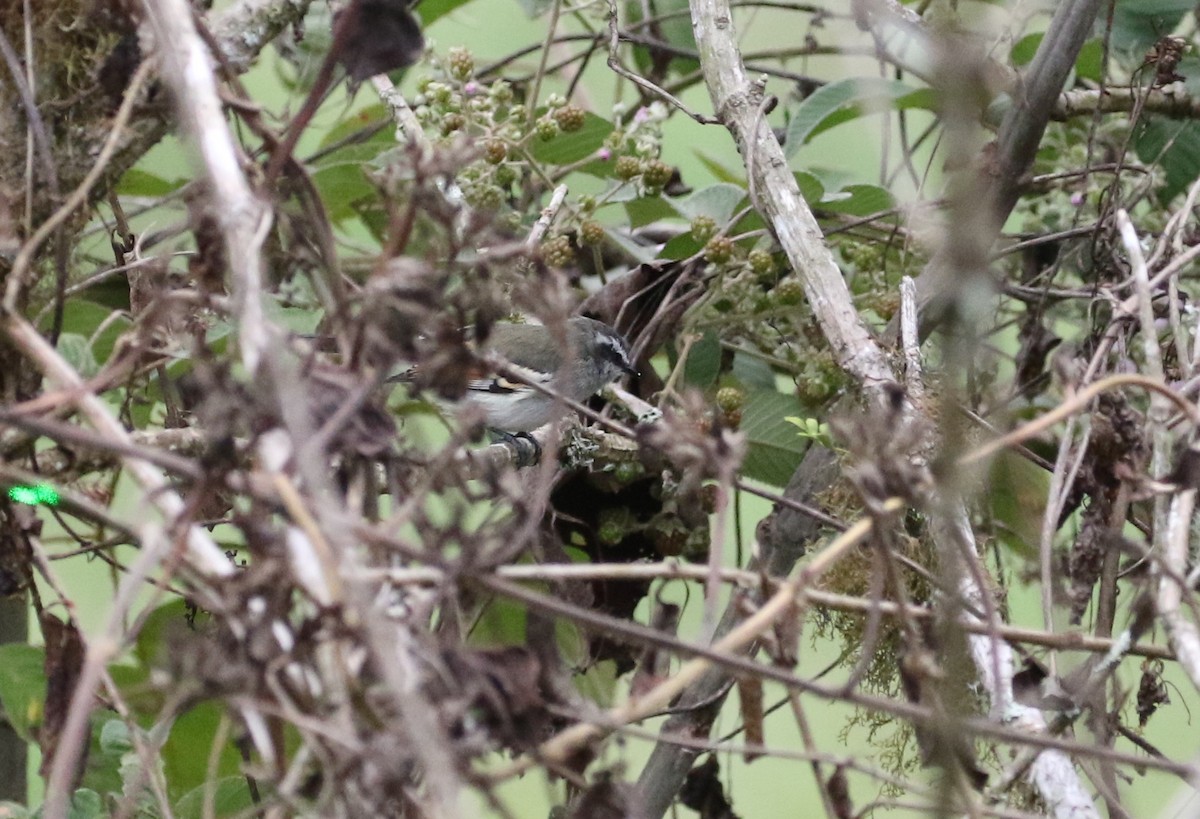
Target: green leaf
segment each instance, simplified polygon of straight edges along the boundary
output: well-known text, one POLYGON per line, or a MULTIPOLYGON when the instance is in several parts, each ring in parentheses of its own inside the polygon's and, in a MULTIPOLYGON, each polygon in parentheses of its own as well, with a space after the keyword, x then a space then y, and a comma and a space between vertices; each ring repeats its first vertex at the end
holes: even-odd
POLYGON ((326 164, 312 173, 312 179, 331 221, 335 223, 344 221, 357 215, 354 205, 356 201, 373 196, 375 191, 363 172, 362 162, 350 161, 326 164))
POLYGON ((660 220, 677 218, 679 214, 678 208, 671 202, 661 196, 647 196, 628 200, 624 205, 630 224, 630 228, 637 228, 660 220))
MULTIPOLYGON (((113 316, 114 310, 94 302, 81 299, 71 299, 64 306, 62 334, 76 334, 83 337, 87 342, 95 361, 103 363, 109 358, 120 335, 132 325, 126 316, 113 316)), ((52 321, 52 317, 48 316, 42 322, 42 330, 48 330, 52 321)))
POLYGON ((849 184, 853 184, 858 178, 845 168, 816 167, 810 166, 805 170, 820 184, 823 198, 825 191, 837 191, 849 184))
MULTIPOLYGON (((214 702, 202 702, 180 715, 172 726, 161 753, 169 793, 175 800, 202 785, 208 776, 208 759, 225 709, 221 704, 214 702)), ((240 756, 232 742, 227 741, 220 750, 216 772, 219 777, 236 776, 240 770, 240 756)))
MULTIPOLYGON (((85 788, 80 788, 73 793, 66 815, 67 819, 96 819, 107 816, 100 794, 93 790, 85 788)), ((42 816, 42 810, 40 807, 33 815, 38 817, 42 816)))
POLYGON ((101 751, 107 754, 122 754, 133 750, 133 744, 128 726, 122 719, 110 719, 103 724, 100 732, 99 743, 101 751))
POLYGON ((581 674, 572 674, 572 680, 576 688, 582 695, 603 708, 608 708, 614 703, 617 689, 617 663, 612 660, 606 660, 592 664, 581 674))
POLYGON ((90 743, 82 786, 103 794, 122 792, 124 783, 128 781, 123 774, 129 774, 134 764, 140 767, 137 755, 133 753, 127 728, 120 719, 103 720, 99 715, 91 722, 90 743))
POLYGON ((814 441, 831 450, 835 446, 828 423, 824 423, 813 417, 804 417, 788 416, 784 420, 798 428, 798 434, 803 438, 814 441))
POLYGON ((808 445, 806 440, 797 434, 796 427, 786 421, 786 417, 798 414, 802 408, 795 397, 772 390, 754 390, 748 392, 740 430, 746 436, 748 447, 742 470, 745 477, 778 486, 786 484, 799 464, 808 445))
MULTIPOLYGON (((1098 82, 1102 79, 1103 42, 1097 38, 1084 43, 1077 56, 1075 67, 1076 76, 1098 82)), ((1010 52, 1010 58, 1014 66, 1023 67, 1031 63, 1044 38, 1044 32, 1038 32, 1025 36, 1015 44, 1010 52)))
MULTIPOLYGON (((729 235, 740 235, 750 233, 756 231, 768 231, 769 227, 759 212, 754 209, 749 209, 743 212, 743 216, 736 221, 733 226, 728 232, 729 235)), ((744 242, 742 244, 746 247, 752 246, 753 242, 748 243, 744 242)))
POLYGON ((322 318, 323 314, 321 310, 306 307, 284 306, 273 300, 266 300, 266 313, 273 323, 286 329, 293 333, 304 335, 314 333, 322 318))
POLYGON ((796 107, 787 126, 784 146, 786 156, 791 158, 814 136, 837 125, 882 109, 924 108, 932 109, 936 101, 933 92, 928 89, 918 89, 896 80, 884 80, 877 78, 862 77, 843 80, 826 84, 805 99, 796 107))
MULTIPOLYGON (((1102 74, 1103 46, 1101 40, 1093 39, 1084 43, 1077 56, 1074 70, 1077 76, 1097 82, 1101 82, 1102 74)), ((1014 45, 1010 53, 1012 64, 1017 67, 1025 67, 1032 62, 1044 39, 1044 32, 1038 32, 1025 36, 1014 45)), ((1000 94, 989 106, 987 121, 991 123, 999 123, 1008 107, 1011 107, 1012 101, 1008 94, 1000 94)), ((1068 87, 1074 83, 1074 78, 1068 78, 1068 87)))
POLYGON ((582 128, 569 133, 561 132, 551 140, 543 141, 535 139, 531 145, 530 152, 535 161, 546 164, 563 165, 574 163, 592 156, 601 148, 614 127, 610 121, 587 111, 582 128))
POLYGON ((1145 122, 1134 137, 1134 148, 1139 158, 1148 165, 1160 164, 1165 173, 1166 185, 1157 193, 1160 203, 1165 204, 1186 189, 1200 175, 1200 123, 1171 121, 1163 119, 1153 119, 1145 122))
POLYGON ((802 171, 794 174, 794 175, 802 196, 811 207, 817 204, 824 198, 825 188, 822 182, 815 176, 811 173, 802 171))
POLYGON ((1097 38, 1084 43, 1080 50, 1076 60, 1075 71, 1078 77, 1098 83, 1102 81, 1103 69, 1103 42, 1097 38))
POLYGON ((1010 58, 1014 66, 1023 67, 1031 63, 1041 42, 1044 38, 1044 32, 1036 32, 1023 37, 1015 43, 1010 52, 1010 58))
POLYGON ((770 365, 761 358, 737 351, 734 356, 732 371, 733 376, 746 388, 750 389, 774 391, 776 386, 776 376, 770 365))
POLYGON ((446 15, 471 2, 471 0, 423 0, 416 6, 415 11, 419 13, 420 19, 423 27, 427 27, 437 19, 446 15))
POLYGON ((176 819, 206 819, 211 816, 220 817, 230 817, 240 814, 248 814, 254 805, 245 776, 227 776, 210 783, 203 784, 185 794, 176 805, 175 812, 176 819), (212 814, 204 814, 205 795, 210 789, 213 793, 212 814))
POLYGON ((81 788, 75 791, 72 797, 70 807, 67 814, 68 819, 93 819, 93 817, 103 817, 107 815, 100 794, 88 789, 81 788))
POLYGON ((133 648, 134 654, 144 667, 154 667, 166 656, 171 645, 177 641, 178 636, 188 631, 186 602, 182 600, 175 600, 158 607, 146 617, 133 648))
POLYGON ((836 194, 826 194, 819 203, 815 205, 817 209, 856 216, 865 216, 892 209, 896 205, 892 195, 885 189, 878 186, 866 184, 848 185, 836 194))
POLYGON ((714 383, 719 375, 722 355, 720 341, 715 331, 709 330, 696 342, 690 348, 683 374, 685 382, 701 389, 706 389, 714 383))
MULTIPOLYGON (((324 133, 319 144, 322 149, 353 138, 358 134, 366 132, 381 123, 391 123, 388 108, 379 102, 356 110, 324 133)), ((367 138, 342 146, 327 156, 337 156, 343 151, 349 152, 360 151, 366 146, 373 146, 372 157, 382 151, 396 146, 394 128, 385 127, 374 132, 367 138)), ((426 6, 422 4, 421 9, 424 10, 426 6)))
POLYGON ((703 246, 689 231, 676 236, 669 240, 660 252, 658 258, 663 259, 683 259, 691 257, 700 251, 703 246))
POLYGON ((150 197, 155 198, 165 196, 183 186, 184 180, 167 180, 135 167, 127 170, 122 176, 116 188, 118 195, 125 196, 150 197))
POLYGON ((131 715, 142 728, 149 729, 153 724, 165 701, 165 694, 161 689, 149 684, 150 670, 143 665, 115 664, 108 667, 108 671, 131 711, 131 715))
POLYGON ((526 635, 526 612, 525 607, 513 601, 497 598, 487 604, 477 621, 468 638, 471 645, 500 646, 521 645, 525 643, 526 635))
POLYGON ((325 148, 351 139, 322 157, 315 163, 312 178, 332 222, 341 222, 356 216, 355 202, 376 197, 376 189, 367 178, 363 168, 378 165, 381 156, 397 148, 393 129, 387 126, 364 139, 354 141, 355 137, 379 122, 389 120, 386 108, 377 104, 356 112, 342 120, 325 134, 320 145, 325 148))
POLYGON ((1186 14, 1192 11, 1196 5, 1194 0, 1118 0, 1113 13, 1112 42, 1114 50, 1124 53, 1139 61, 1147 50, 1160 38, 1173 32, 1186 14))
POLYGON ((98 372, 99 368, 87 338, 75 333, 62 333, 59 338, 57 348, 67 362, 84 378, 90 378, 98 372))
POLYGON ((34 742, 33 733, 43 722, 46 685, 44 666, 45 657, 43 648, 18 643, 0 644, 0 704, 3 708, 5 716, 18 735, 27 742, 34 742))
MULTIPOLYGON (((692 27, 688 0, 626 0, 625 15, 628 23, 635 26, 647 19, 647 14, 656 21, 649 25, 639 26, 638 30, 646 35, 663 41, 673 47, 693 52, 697 50, 692 27)), ((683 74, 698 70, 699 61, 691 57, 679 56, 660 50, 656 51, 651 47, 639 45, 633 48, 634 61, 642 75, 662 76, 661 69, 664 63, 669 73, 683 74)))
POLYGON ((674 204, 681 214, 690 219, 700 216, 711 217, 719 226, 727 223, 739 206, 747 197, 746 189, 738 185, 726 183, 718 183, 699 190, 674 204))

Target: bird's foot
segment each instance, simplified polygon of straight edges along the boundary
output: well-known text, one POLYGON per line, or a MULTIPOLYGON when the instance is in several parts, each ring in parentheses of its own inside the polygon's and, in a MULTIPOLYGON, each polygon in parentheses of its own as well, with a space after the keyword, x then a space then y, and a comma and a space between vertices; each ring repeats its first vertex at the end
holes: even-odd
POLYGON ((540 462, 542 451, 541 445, 530 433, 525 431, 514 433, 492 428, 491 432, 498 442, 502 442, 512 448, 515 453, 515 460, 514 465, 518 468, 522 468, 535 465, 540 462))

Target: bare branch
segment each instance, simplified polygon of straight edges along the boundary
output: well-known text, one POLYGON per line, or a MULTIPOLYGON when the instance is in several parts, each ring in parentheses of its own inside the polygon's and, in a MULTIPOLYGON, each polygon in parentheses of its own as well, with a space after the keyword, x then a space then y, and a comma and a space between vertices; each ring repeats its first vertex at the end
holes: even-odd
POLYGON ((239 317, 239 339, 243 363, 249 373, 255 373, 270 340, 261 304, 262 272, 261 249, 272 215, 251 189, 243 169, 243 162, 223 115, 223 106, 217 90, 213 60, 194 26, 191 9, 184 0, 145 1, 143 5, 148 29, 152 32, 160 75, 172 92, 181 129, 197 151, 211 202, 211 213, 222 232, 232 280, 234 305, 239 317))
POLYGON ((852 303, 841 272, 823 240, 820 228, 803 198, 776 137, 767 120, 757 114, 763 94, 761 85, 750 82, 740 56, 730 7, 725 0, 691 0, 693 25, 705 78, 717 115, 731 132, 753 174, 749 181, 752 202, 771 226, 794 271, 802 278, 809 305, 815 314, 840 366, 867 390, 873 391, 895 380, 883 352, 862 323, 852 303))

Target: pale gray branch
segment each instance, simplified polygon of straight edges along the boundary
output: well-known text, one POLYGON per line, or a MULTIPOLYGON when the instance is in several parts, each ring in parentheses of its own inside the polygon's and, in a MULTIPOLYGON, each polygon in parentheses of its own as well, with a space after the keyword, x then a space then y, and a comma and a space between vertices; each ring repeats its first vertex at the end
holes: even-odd
POLYGON ((724 0, 691 0, 692 18, 704 76, 717 115, 733 136, 750 171, 749 185, 753 204, 769 223, 795 272, 801 277, 809 304, 840 366, 869 391, 895 380, 885 354, 863 324, 853 304, 843 276, 823 238, 820 227, 803 197, 768 120, 758 113, 763 99, 762 85, 749 81, 738 47, 729 4, 724 0))
POLYGON ((184 0, 144 0, 145 24, 152 36, 159 73, 174 98, 177 119, 183 134, 197 152, 210 200, 210 214, 221 229, 232 280, 233 299, 238 318, 238 334, 243 363, 250 374, 256 371, 270 340, 261 302, 262 274, 261 248, 270 224, 271 212, 251 189, 243 168, 243 160, 223 114, 223 105, 217 89, 212 57, 196 30, 190 5, 184 0))

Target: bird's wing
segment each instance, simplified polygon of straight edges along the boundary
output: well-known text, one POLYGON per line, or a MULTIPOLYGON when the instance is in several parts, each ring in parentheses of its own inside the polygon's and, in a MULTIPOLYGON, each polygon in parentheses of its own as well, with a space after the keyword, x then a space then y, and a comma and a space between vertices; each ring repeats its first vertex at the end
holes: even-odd
POLYGON ((534 388, 529 386, 529 382, 548 386, 554 377, 554 373, 541 372, 519 365, 515 362, 510 362, 508 368, 515 375, 520 375, 519 379, 505 374, 495 373, 471 379, 467 384, 467 392, 485 392, 497 394, 509 394, 533 392, 534 388))
POLYGON ((537 373, 552 373, 561 368, 564 362, 563 350, 557 342, 549 345, 545 344, 545 335, 548 331, 546 327, 540 325, 499 323, 494 325, 487 341, 483 346, 483 352, 496 351, 504 355, 510 364, 537 373))

